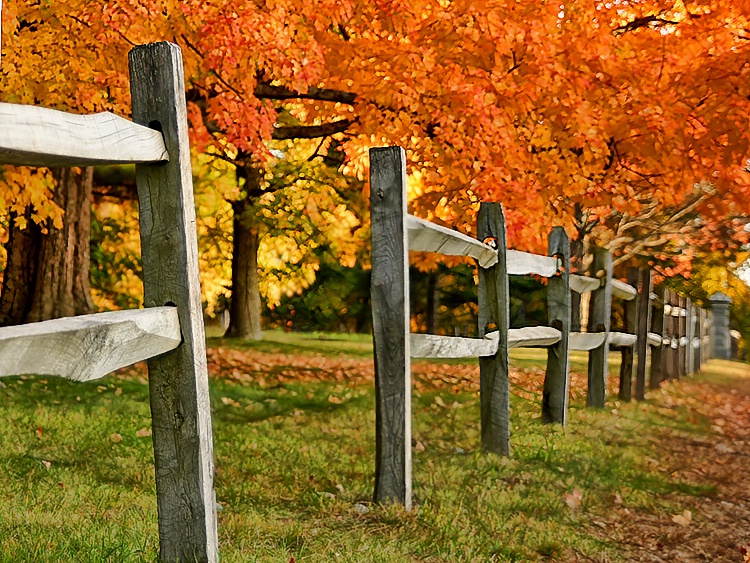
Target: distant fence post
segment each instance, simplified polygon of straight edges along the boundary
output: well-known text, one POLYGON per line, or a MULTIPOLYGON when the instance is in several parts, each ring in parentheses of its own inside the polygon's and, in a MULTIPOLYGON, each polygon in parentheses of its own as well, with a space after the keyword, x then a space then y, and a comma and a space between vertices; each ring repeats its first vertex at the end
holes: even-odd
MULTIPOLYGON (((618 398, 624 401, 630 401, 632 398, 632 392, 634 353, 634 346, 624 346, 621 352, 621 359, 619 389, 618 398)), ((624 307, 624 314, 625 332, 631 334, 637 334, 638 322, 637 316, 638 312, 638 303, 643 300, 640 296, 636 298, 625 302, 624 307)), ((639 277, 637 268, 628 268, 627 283, 638 290, 639 277)), ((641 338, 639 335, 636 345, 641 338)))
POLYGON ((679 314, 678 321, 679 325, 677 339, 678 337, 677 360, 677 373, 679 379, 687 374, 687 347, 687 309, 688 299, 686 296, 680 295, 678 298, 679 314))
POLYGON ((542 402, 542 422, 566 424, 567 420, 570 372, 569 345, 571 326, 570 256, 570 243, 564 227, 553 227, 548 239, 548 254, 561 260, 562 268, 559 275, 550 278, 547 292, 549 326, 560 331, 562 337, 558 343, 548 348, 547 357, 547 367, 545 377, 542 402))
POLYGON ((477 223, 478 240, 482 241, 493 240, 498 252, 497 264, 488 268, 479 267, 478 310, 478 325, 479 337, 483 337, 492 325, 499 333, 498 351, 492 356, 480 357, 480 394, 481 436, 482 448, 486 451, 505 456, 510 456, 510 388, 508 354, 509 304, 509 285, 506 258, 507 245, 505 223, 502 207, 496 203, 482 202, 480 207, 477 223))
POLYGON ((588 333, 602 333, 606 335, 603 343, 589 352, 587 406, 604 408, 605 404, 608 369, 608 354, 609 350, 608 335, 610 331, 612 292, 612 261, 611 254, 604 248, 595 248, 593 253, 594 259, 590 270, 591 276, 601 280, 601 286, 591 293, 588 333))
POLYGON ((711 357, 718 359, 731 359, 731 339, 729 321, 729 308, 732 301, 730 297, 722 293, 716 293, 710 297, 711 309, 713 317, 713 321, 711 329, 711 357))
POLYGON ((655 288, 655 295, 652 308, 652 332, 659 336, 659 343, 651 346, 651 359, 649 375, 649 386, 652 390, 658 388, 663 378, 663 363, 665 352, 664 340, 665 324, 665 318, 666 290, 662 284, 655 288))
POLYGON ((662 362, 664 366, 664 375, 662 380, 673 379, 677 373, 676 359, 677 341, 677 331, 678 323, 676 319, 677 312, 677 297, 672 289, 665 289, 664 294, 666 302, 664 305, 664 336, 667 341, 667 347, 662 362))
POLYGON ((686 360, 685 367, 686 374, 691 374, 695 372, 695 356, 694 349, 695 327, 695 306, 691 299, 688 297, 686 306, 687 310, 686 315, 686 345, 685 356, 686 360))
POLYGON ((408 235, 406 223, 406 156, 402 147, 370 148, 371 221, 372 227, 372 264, 371 285, 376 396, 376 452, 374 501, 379 502, 398 502, 410 510, 412 498, 411 431, 411 402, 409 284, 408 271, 408 235))
POLYGON ((189 143, 182 60, 179 46, 163 42, 133 48, 129 54, 134 122, 161 130, 170 160, 165 163, 135 165, 139 199, 145 307, 157 307, 175 304, 178 310, 183 342, 175 351, 148 360, 161 560, 171 562, 183 561, 218 562, 218 546, 215 496, 213 484, 214 468, 206 353, 198 270, 198 258, 189 143))
POLYGON ((641 287, 638 299, 637 331, 638 339, 636 344, 637 366, 635 386, 635 396, 636 400, 641 400, 645 399, 646 370, 649 349, 648 338, 651 327, 652 315, 651 297, 652 281, 652 271, 649 269, 641 269, 639 274, 641 287))

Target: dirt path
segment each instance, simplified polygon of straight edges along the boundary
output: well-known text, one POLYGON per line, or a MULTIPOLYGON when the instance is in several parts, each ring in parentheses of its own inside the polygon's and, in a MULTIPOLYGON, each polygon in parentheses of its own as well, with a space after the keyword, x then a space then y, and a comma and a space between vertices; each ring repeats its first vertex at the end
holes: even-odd
POLYGON ((665 498, 684 510, 675 514, 653 514, 621 508, 610 515, 606 534, 598 534, 619 544, 621 557, 627 561, 662 562, 750 562, 750 437, 750 366, 727 362, 711 363, 710 373, 670 384, 662 392, 655 392, 653 408, 670 409, 686 411, 697 421, 706 421, 710 426, 709 433, 703 437, 664 428, 655 434, 653 452, 660 469, 669 473, 673 478, 693 484, 713 486, 715 491, 699 496, 672 494, 665 498))

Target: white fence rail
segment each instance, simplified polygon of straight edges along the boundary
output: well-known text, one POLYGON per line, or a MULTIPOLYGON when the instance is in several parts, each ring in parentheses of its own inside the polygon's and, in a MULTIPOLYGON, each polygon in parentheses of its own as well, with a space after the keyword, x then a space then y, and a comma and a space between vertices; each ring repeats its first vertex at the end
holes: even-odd
POLYGON ((132 122, 110 113, 102 113, 90 115, 77 115, 40 107, 4 103, 0 103, 0 163, 33 166, 81 166, 99 164, 140 163, 168 161, 168 155, 161 132, 132 122))

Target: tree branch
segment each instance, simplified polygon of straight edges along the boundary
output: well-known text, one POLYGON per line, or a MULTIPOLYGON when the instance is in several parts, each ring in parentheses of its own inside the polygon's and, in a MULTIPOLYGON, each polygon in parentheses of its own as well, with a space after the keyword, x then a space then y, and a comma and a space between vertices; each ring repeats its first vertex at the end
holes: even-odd
POLYGON ((276 86, 265 83, 259 83, 255 88, 254 93, 257 98, 262 99, 278 100, 301 99, 335 102, 351 105, 353 105, 357 97, 356 93, 324 88, 312 87, 306 92, 297 92, 282 86, 276 86))
POLYGON ((310 139, 328 136, 346 131, 356 121, 351 119, 343 119, 319 125, 282 126, 274 128, 272 138, 276 140, 301 139, 310 139))
POLYGON ((644 27, 648 27, 652 24, 657 24, 657 26, 668 25, 676 25, 680 23, 678 21, 668 20, 655 15, 650 15, 634 19, 634 20, 616 28, 612 31, 614 35, 618 35, 644 27))

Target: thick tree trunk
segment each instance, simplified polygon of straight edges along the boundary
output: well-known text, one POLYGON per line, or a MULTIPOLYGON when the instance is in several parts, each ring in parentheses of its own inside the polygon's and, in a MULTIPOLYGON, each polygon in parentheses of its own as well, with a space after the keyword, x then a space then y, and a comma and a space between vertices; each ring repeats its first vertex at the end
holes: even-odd
POLYGON ((11 212, 9 219, 9 237, 5 246, 7 253, 7 260, 3 276, 2 292, 0 294, 0 326, 6 326, 24 323, 31 306, 40 245, 41 229, 31 219, 32 209, 28 208, 24 214, 28 226, 24 229, 20 229, 16 224, 17 213, 11 212))
POLYGON ((64 211, 62 229, 57 229, 49 221, 46 234, 42 234, 40 227, 30 220, 26 230, 19 229, 11 222, 9 238, 6 247, 8 258, 0 301, 0 324, 9 325, 38 321, 93 312, 95 308, 91 297, 89 276, 90 268, 90 216, 93 170, 90 166, 79 171, 71 168, 56 169, 53 174, 57 181, 53 199, 64 211))
MULTIPOLYGON (((232 292, 230 311, 230 321, 225 336, 256 340, 262 340, 261 319, 261 304, 257 258, 259 246, 259 230, 252 225, 251 209, 253 204, 249 197, 245 197, 232 204, 234 214, 233 225, 232 292)), ((260 190, 260 174, 249 166, 237 167, 237 176, 245 179, 245 193, 260 190)))

